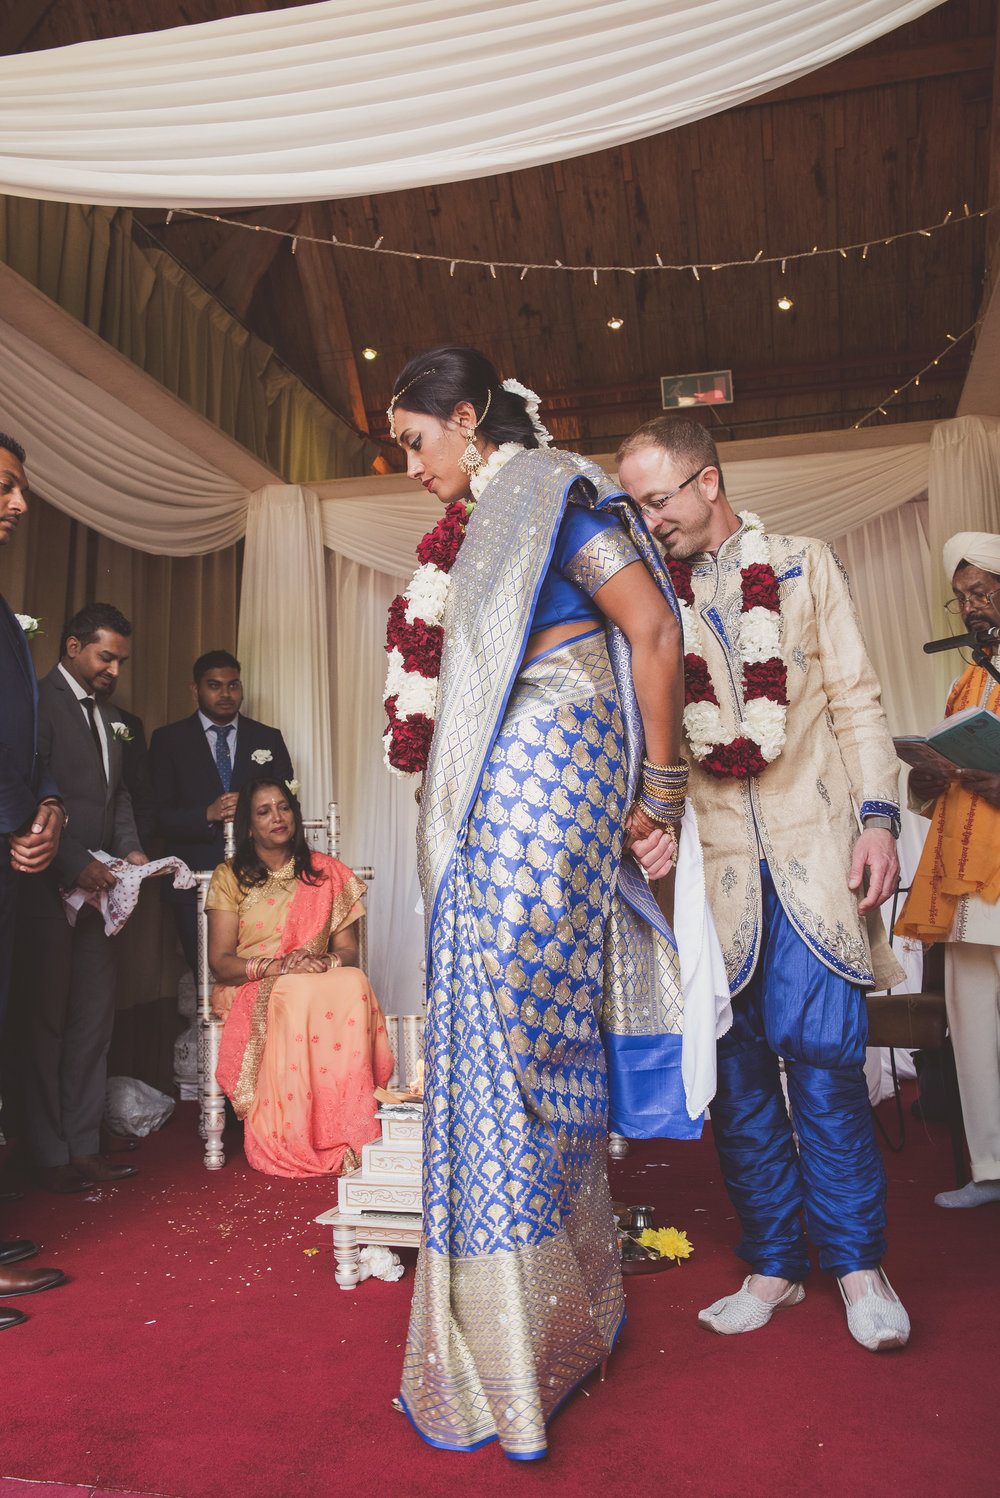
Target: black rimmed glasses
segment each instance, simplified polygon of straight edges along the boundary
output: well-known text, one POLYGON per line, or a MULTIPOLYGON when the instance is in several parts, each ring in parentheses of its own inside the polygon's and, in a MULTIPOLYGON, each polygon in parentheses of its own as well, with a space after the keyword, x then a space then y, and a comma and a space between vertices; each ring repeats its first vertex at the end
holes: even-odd
POLYGON ((675 497, 684 489, 698 479, 708 465, 705 465, 679 484, 675 489, 664 495, 662 499, 639 505, 640 514, 651 517, 658 515, 667 503, 675 497))

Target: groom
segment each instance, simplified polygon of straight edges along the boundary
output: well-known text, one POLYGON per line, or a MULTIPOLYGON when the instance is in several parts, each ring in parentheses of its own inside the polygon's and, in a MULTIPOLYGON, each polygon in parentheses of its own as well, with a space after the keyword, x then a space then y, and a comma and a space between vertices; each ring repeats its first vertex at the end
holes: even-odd
POLYGON ((862 990, 894 981, 896 970, 876 908, 895 888, 898 764, 844 573, 831 549, 818 540, 765 533, 752 515, 737 516, 728 501, 716 446, 706 428, 690 420, 661 417, 638 429, 619 450, 620 478, 664 549, 683 606, 685 645, 685 753, 692 762, 688 790, 698 815, 712 909, 724 950, 733 998, 734 1026, 718 1043, 718 1089, 710 1111, 725 1182, 744 1229, 738 1252, 751 1269, 741 1289, 701 1311, 700 1324, 723 1335, 763 1328, 775 1309, 800 1303, 809 1266, 801 1210, 824 1269, 840 1280, 851 1335, 871 1352, 901 1346, 909 1334, 908 1317, 883 1273, 885 1176, 874 1134, 863 1069, 868 1025, 862 990), (798 1150, 782 1095, 778 1058, 783 1058, 795 1119, 798 1150))
MULTIPOLYGON (((233 818, 240 789, 260 773, 292 781, 293 767, 280 730, 241 715, 243 692, 239 660, 225 650, 214 650, 203 655, 194 663, 191 693, 197 709, 190 717, 154 730, 150 743, 150 770, 156 802, 159 834, 166 840, 166 852, 182 859, 192 870, 213 869, 224 861, 224 824, 233 818)), ((173 909, 182 948, 193 973, 197 974, 197 890, 174 890, 168 881, 162 881, 162 897, 173 909)))

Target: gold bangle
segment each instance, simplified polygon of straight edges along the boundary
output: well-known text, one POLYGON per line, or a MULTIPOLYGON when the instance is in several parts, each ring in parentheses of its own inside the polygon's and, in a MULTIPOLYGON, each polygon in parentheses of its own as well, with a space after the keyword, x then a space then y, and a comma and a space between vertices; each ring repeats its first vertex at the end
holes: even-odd
POLYGON ((689 769, 689 763, 682 757, 676 764, 664 765, 655 764, 645 756, 643 758, 643 766, 655 772, 666 773, 670 772, 675 773, 687 772, 689 769))

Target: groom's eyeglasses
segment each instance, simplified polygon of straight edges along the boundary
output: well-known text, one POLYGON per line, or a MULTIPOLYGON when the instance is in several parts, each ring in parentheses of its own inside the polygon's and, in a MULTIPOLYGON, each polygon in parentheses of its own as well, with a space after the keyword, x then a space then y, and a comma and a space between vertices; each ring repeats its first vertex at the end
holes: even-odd
POLYGON ((706 470, 703 466, 673 490, 664 495, 662 499, 639 505, 640 513, 645 516, 653 517, 660 513, 665 505, 684 489, 696 480, 706 470))

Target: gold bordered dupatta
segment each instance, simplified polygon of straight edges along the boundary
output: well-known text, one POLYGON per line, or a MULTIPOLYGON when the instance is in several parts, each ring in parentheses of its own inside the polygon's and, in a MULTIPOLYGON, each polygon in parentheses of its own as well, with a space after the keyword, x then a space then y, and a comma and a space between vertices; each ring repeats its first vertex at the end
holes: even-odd
MULTIPOLYGON (((626 494, 596 465, 580 455, 531 449, 512 457, 487 486, 476 505, 450 579, 436 724, 425 775, 418 831, 418 867, 429 934, 440 891, 464 832, 524 651, 539 594, 571 488, 578 483, 576 499, 596 510, 608 510, 621 522, 676 613, 673 589, 661 559, 626 494)), ((643 749, 642 729, 631 681, 628 646, 619 629, 608 627, 608 643, 625 721, 629 774, 628 795, 633 796, 643 749)), ((658 915, 647 893, 645 914, 658 915)))

